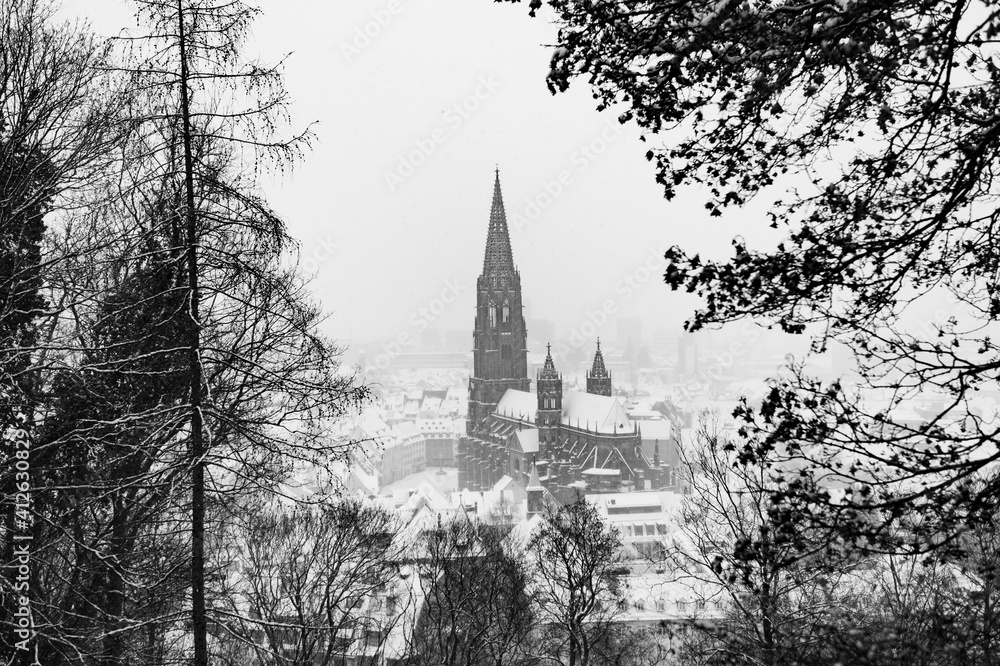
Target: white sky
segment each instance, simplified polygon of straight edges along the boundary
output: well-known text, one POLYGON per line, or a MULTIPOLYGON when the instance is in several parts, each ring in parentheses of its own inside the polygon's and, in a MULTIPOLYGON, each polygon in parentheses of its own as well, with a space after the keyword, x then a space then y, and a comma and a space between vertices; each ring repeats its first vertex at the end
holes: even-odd
MULTIPOLYGON (((300 127, 315 119, 319 142, 293 174, 265 185, 268 197, 301 242, 306 266, 315 272, 314 290, 330 314, 325 330, 340 341, 392 338, 414 330, 413 315, 432 304, 449 285, 457 285, 458 298, 435 317, 434 326, 472 329, 475 280, 481 269, 491 199, 494 164, 499 164, 515 260, 520 268, 527 316, 554 320, 557 336, 567 336, 610 300, 612 315, 598 333, 614 338, 616 316, 642 316, 647 336, 655 326, 680 327, 695 301, 672 293, 645 266, 673 244, 726 255, 731 237, 749 230, 708 217, 695 191, 666 203, 635 127, 619 128, 612 113, 599 114, 583 80, 568 93, 552 96, 544 85, 556 29, 544 20, 527 17, 527 5, 496 4, 487 0, 366 0, 323 2, 316 0, 266 1, 247 52, 271 61, 290 51, 285 83, 293 99, 293 121, 300 127), (418 149, 418 142, 434 149, 412 173, 391 189, 385 177, 418 149), (562 171, 568 183, 558 196, 546 201, 545 183, 555 181, 562 171), (531 201, 542 205, 539 213, 528 222, 531 201), (588 157, 581 149, 589 144, 602 153, 588 157), (462 117, 453 107, 464 102, 470 110, 462 117)), ((127 5, 116 0, 100 3, 66 0, 63 11, 88 16, 98 33, 107 34, 134 23, 127 5)), ((754 217, 745 210, 735 218, 754 217)))

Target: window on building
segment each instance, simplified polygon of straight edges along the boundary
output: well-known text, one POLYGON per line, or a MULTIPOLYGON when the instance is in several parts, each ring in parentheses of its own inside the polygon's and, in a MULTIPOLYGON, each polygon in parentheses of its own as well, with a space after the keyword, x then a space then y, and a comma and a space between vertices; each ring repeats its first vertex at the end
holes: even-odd
POLYGON ((636 610, 640 611, 644 611, 645 609, 645 605, 643 600, 640 599, 635 601, 635 606, 636 610))
POLYGON ((488 308, 489 326, 494 329, 497 325, 497 306, 492 300, 489 304, 488 308))
POLYGON ((510 309, 509 302, 506 298, 503 303, 502 312, 502 324, 509 324, 510 318, 510 309))
POLYGON ((666 609, 666 604, 664 600, 659 600, 655 603, 657 603, 657 610, 660 611, 665 611, 666 609))
POLYGON ((706 604, 705 600, 697 600, 696 603, 696 609, 699 610, 705 610, 706 606, 706 604))

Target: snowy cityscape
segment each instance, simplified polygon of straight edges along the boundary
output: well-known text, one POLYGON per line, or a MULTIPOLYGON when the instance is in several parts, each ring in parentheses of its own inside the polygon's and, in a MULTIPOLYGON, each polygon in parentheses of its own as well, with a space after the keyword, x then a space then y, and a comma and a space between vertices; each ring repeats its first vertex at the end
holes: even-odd
POLYGON ((832 0, 226 0, 0 0, 0 664, 22 666, 994 666, 1000 659, 1000 211, 1000 9, 995 2, 832 0))

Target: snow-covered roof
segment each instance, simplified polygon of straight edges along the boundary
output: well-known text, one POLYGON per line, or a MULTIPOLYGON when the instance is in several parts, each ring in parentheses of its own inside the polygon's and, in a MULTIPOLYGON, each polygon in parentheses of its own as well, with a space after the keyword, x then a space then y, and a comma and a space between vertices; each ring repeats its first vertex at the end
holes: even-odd
POLYGON ((537 429, 530 428, 517 431, 515 435, 523 453, 537 453, 539 450, 539 434, 537 429))
POLYGON ((632 431, 633 427, 632 423, 618 399, 614 397, 603 396, 574 391, 564 393, 562 404, 562 423, 574 427, 578 425, 600 433, 623 433, 632 431))
POLYGON ((496 413, 528 421, 533 423, 535 419, 535 414, 537 410, 537 400, 535 395, 529 392, 512 389, 508 389, 498 404, 495 410, 496 413))
POLYGON ((418 438, 422 436, 419 430, 413 422, 403 421, 392 426, 390 430, 392 436, 398 441, 390 443, 387 440, 386 445, 388 447, 400 443, 413 438, 418 438))
POLYGON ((667 419, 659 419, 655 420, 642 420, 638 425, 641 431, 643 441, 650 440, 662 440, 671 439, 673 432, 673 428, 671 422, 667 419))

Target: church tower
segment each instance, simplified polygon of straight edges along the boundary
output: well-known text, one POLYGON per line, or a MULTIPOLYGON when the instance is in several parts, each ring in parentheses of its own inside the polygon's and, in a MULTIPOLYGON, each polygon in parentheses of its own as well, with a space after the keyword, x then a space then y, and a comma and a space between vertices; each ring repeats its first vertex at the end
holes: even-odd
POLYGON ((600 347, 600 341, 598 337, 597 344, 597 349, 593 362, 592 369, 587 372, 586 379, 586 393, 607 396, 612 396, 612 382, 610 373, 606 370, 604 359, 600 347))
POLYGON ((551 345, 547 345, 547 354, 543 367, 539 369, 536 377, 537 397, 537 407, 536 422, 538 430, 539 446, 539 458, 536 463, 548 477, 550 473, 549 464, 552 453, 557 444, 562 415, 563 399, 563 384, 561 375, 556 370, 551 354, 551 345))
POLYGON ((538 372, 536 380, 538 412, 537 424, 540 430, 549 427, 558 425, 561 419, 562 403, 563 396, 562 391, 562 378, 555 368, 551 353, 551 345, 548 345, 548 350, 544 365, 538 372))
POLYGON ((473 337, 474 366, 469 388, 468 435, 476 435, 507 389, 527 391, 531 388, 527 375, 526 327, 522 307, 520 277, 513 261, 508 229, 497 169, 482 273, 477 282, 477 305, 473 337))

